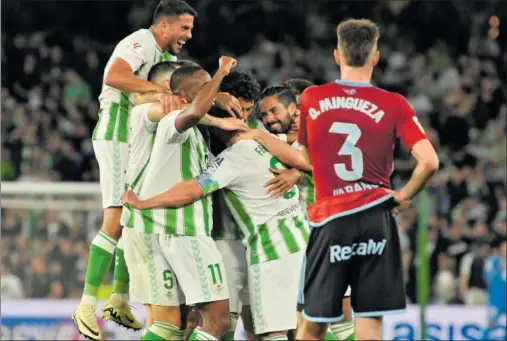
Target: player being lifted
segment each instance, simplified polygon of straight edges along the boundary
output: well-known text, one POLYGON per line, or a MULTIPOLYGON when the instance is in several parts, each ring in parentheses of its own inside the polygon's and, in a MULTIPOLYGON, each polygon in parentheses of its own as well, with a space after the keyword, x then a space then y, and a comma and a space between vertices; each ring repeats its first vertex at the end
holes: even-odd
POLYGON ((234 144, 234 139, 241 139, 241 134, 224 132, 216 129, 211 130, 227 147, 200 175, 177 184, 165 192, 155 196, 139 196, 146 199, 140 201, 131 190, 122 199, 137 209, 145 209, 159 207, 184 207, 200 199, 205 201, 209 194, 222 188, 226 189, 225 195, 227 204, 240 227, 246 251, 250 300, 256 334, 266 340, 287 340, 287 331, 296 328, 297 321, 296 314, 298 280, 300 276, 301 264, 308 238, 309 231, 304 214, 299 206, 297 186, 279 198, 270 197, 263 185, 274 176, 268 168, 284 168, 282 162, 299 168, 310 169, 298 151, 281 141, 282 146, 272 155, 256 142, 249 140, 240 140, 234 144))
MULTIPOLYGON (((92 136, 93 147, 99 166, 101 191, 104 211, 103 222, 101 229, 92 242, 90 250, 83 294, 80 304, 73 314, 73 318, 81 334, 95 340, 101 340, 101 334, 97 324, 96 315, 97 292, 101 283, 107 275, 121 231, 120 220, 122 210, 120 201, 120 197, 126 186, 126 170, 128 166, 128 146, 127 142, 129 113, 133 104, 134 94, 145 94, 168 93, 168 88, 146 80, 150 67, 159 61, 175 59, 174 55, 178 54, 185 43, 190 38, 196 11, 184 1, 161 1, 155 11, 151 28, 138 30, 118 43, 105 68, 102 91, 99 97, 100 107, 99 118, 92 136)), ((125 299, 129 286, 117 281, 113 285, 113 294, 103 311, 103 317, 109 319, 126 327, 138 330, 142 327, 132 314, 125 299)), ((129 276, 124 273, 114 275, 119 279, 124 279, 129 276)))
POLYGON ((297 335, 298 340, 322 340, 328 324, 341 320, 343 312, 340 304, 347 287, 351 286, 351 297, 355 318, 355 337, 360 340, 381 340, 382 315, 404 312, 406 305, 399 236, 393 214, 406 208, 413 197, 423 188, 425 183, 438 168, 438 158, 418 121, 413 109, 405 98, 398 94, 382 90, 371 85, 372 72, 379 58, 377 43, 379 36, 379 27, 368 19, 344 21, 337 26, 338 45, 334 53, 335 61, 340 67, 341 79, 324 85, 307 88, 301 96, 301 115, 298 141, 302 146, 302 154, 312 163, 316 197, 315 203, 308 210, 312 230, 306 256, 303 316, 305 320, 297 335), (410 180, 400 191, 391 191, 390 175, 393 169, 393 149, 397 138, 418 162, 410 180))
MULTIPOLYGON (((138 240, 143 240, 147 255, 148 289, 154 302, 169 298, 173 304, 161 303, 152 305, 153 323, 148 329, 143 337, 149 339, 158 337, 168 341, 179 328, 181 318, 179 307, 182 291, 187 305, 198 305, 204 323, 192 333, 191 338, 202 339, 220 339, 229 328, 228 291, 225 285, 226 277, 223 267, 222 258, 210 236, 212 228, 212 217, 211 200, 204 199, 191 205, 177 209, 134 210, 132 214, 134 230, 140 235, 138 240)), ((152 196, 182 180, 190 179, 202 172, 205 168, 209 153, 206 143, 196 126, 210 108, 222 80, 236 64, 235 59, 223 56, 220 60, 220 67, 211 80, 208 73, 199 67, 183 67, 174 72, 171 78, 171 90, 176 94, 187 99, 190 104, 185 110, 173 112, 163 118, 159 123, 149 162, 146 168, 143 182, 139 191, 141 196, 152 196)))

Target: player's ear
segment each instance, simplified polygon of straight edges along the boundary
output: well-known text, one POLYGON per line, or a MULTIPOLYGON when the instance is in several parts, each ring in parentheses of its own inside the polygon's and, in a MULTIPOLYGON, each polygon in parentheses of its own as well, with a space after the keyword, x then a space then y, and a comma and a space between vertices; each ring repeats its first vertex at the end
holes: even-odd
POLYGON ((164 86, 169 89, 169 92, 172 93, 172 92, 170 88, 170 80, 165 80, 164 82, 164 86))
POLYGON ((334 51, 334 58, 337 65, 341 65, 341 60, 340 56, 339 51, 340 50, 336 49, 334 51))
POLYGON ((372 65, 373 67, 376 66, 379 60, 379 50, 376 50, 373 55, 372 58, 372 65))
POLYGON ((296 113, 297 107, 296 103, 292 102, 293 103, 290 103, 288 107, 289 113, 291 116, 292 118, 296 113))

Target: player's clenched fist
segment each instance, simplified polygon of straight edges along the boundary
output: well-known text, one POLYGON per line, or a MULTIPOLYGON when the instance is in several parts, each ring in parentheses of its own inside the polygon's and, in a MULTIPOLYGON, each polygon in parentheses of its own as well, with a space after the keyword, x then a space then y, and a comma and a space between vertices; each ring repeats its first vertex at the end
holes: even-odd
POLYGON ((219 60, 219 68, 224 72, 227 74, 235 67, 237 63, 236 59, 233 58, 228 56, 222 56, 219 60))
POLYGON ((124 205, 129 205, 133 208, 135 209, 139 209, 140 200, 139 200, 137 196, 132 189, 125 193, 121 196, 121 203, 124 205))

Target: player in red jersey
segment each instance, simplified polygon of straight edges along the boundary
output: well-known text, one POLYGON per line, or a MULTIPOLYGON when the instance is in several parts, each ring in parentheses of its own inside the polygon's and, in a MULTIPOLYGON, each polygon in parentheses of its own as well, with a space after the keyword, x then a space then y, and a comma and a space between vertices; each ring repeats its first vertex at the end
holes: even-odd
POLYGON ((316 192, 316 201, 308 210, 312 228, 307 254, 304 285, 304 322, 297 335, 298 340, 322 340, 329 323, 342 319, 341 300, 349 284, 352 290, 352 304, 356 319, 356 340, 381 340, 382 315, 405 311, 406 306, 400 245, 396 224, 392 214, 404 209, 438 168, 438 158, 419 123, 412 107, 403 96, 370 85, 373 69, 379 58, 377 47, 379 32, 377 25, 369 20, 345 20, 337 27, 338 47, 334 52, 335 61, 340 67, 341 79, 321 86, 308 87, 302 94, 300 127, 298 141, 303 147, 302 152, 312 165, 316 192), (408 183, 399 191, 391 191, 390 176, 393 166, 393 147, 398 139, 417 161, 417 165, 408 183))

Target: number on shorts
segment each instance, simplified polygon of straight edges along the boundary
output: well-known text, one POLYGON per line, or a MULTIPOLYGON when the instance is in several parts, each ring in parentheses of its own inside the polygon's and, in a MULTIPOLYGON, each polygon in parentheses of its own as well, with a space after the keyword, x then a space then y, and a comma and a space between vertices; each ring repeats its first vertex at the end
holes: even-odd
MULTIPOLYGON (((284 169, 285 167, 283 165, 277 158, 273 157, 270 160, 270 167, 274 169, 284 169)), ((283 194, 283 198, 285 199, 289 199, 293 198, 296 194, 296 190, 293 186, 290 190, 283 194)))
POLYGON ((168 290, 174 289, 173 288, 173 284, 174 286, 172 274, 171 270, 165 270, 163 271, 163 275, 164 287, 168 290))
POLYGON ((347 170, 346 165, 343 163, 334 164, 334 169, 337 176, 346 181, 355 181, 362 178, 364 169, 362 151, 355 146, 361 136, 361 131, 356 124, 338 122, 334 122, 329 131, 331 133, 347 135, 344 143, 337 155, 348 155, 351 159, 351 166, 352 170, 347 170))
POLYGON ((217 274, 218 276, 218 283, 223 283, 223 280, 221 272, 220 266, 217 262, 216 264, 212 264, 208 265, 208 269, 210 270, 211 277, 213 284, 217 284, 217 274))

